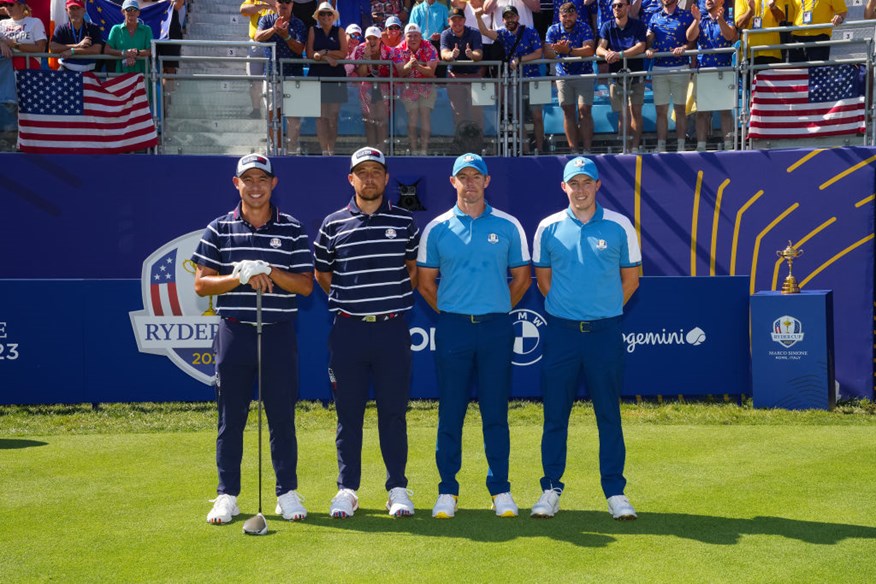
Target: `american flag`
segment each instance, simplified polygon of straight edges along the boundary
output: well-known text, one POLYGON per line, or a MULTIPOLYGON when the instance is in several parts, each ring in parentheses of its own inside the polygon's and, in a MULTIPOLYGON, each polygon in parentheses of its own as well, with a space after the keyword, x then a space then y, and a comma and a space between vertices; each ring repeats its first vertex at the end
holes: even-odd
POLYGON ((797 138, 862 134, 865 130, 864 84, 862 70, 853 65, 814 67, 803 69, 779 69, 758 72, 752 91, 752 104, 749 137, 756 139, 797 138))
POLYGON ((93 74, 68 71, 21 70, 16 72, 17 91, 19 99, 19 126, 18 147, 23 152, 46 153, 87 153, 91 154, 129 152, 145 149, 157 145, 157 135, 147 99, 143 74, 128 74, 102 81, 93 74))
POLYGON ((173 249, 153 263, 150 269, 150 295, 152 312, 154 316, 181 316, 182 314, 176 287, 176 263, 177 249, 173 249))

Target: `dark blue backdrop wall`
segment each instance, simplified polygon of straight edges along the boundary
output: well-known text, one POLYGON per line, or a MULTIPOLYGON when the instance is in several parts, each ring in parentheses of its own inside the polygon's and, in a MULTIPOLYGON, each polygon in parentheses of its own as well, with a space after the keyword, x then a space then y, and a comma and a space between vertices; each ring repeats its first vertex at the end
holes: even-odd
MULTIPOLYGON (((156 252, 178 251, 177 290, 189 292, 184 235, 202 230, 209 220, 233 207, 238 196, 230 183, 235 160, 221 157, 82 156, 0 155, 4 178, 0 191, 6 222, 0 233, 0 402, 13 403, 48 401, 123 401, 131 399, 209 399, 211 392, 195 378, 209 370, 209 356, 199 335, 209 334, 209 319, 190 318, 170 354, 148 339, 147 325, 157 326, 140 280, 153 267, 156 252), (188 361, 188 377, 173 366, 188 361), (83 330, 89 340, 67 332, 83 330), (171 355, 172 362, 148 352, 171 355)), ((842 396, 873 396, 873 317, 874 149, 848 148, 822 151, 780 151, 597 157, 603 183, 602 204, 627 214, 641 231, 644 276, 746 276, 742 293, 778 288, 786 272, 774 252, 792 240, 806 251, 795 265, 795 275, 806 289, 833 289, 836 305, 836 370, 842 396)), ((487 193, 492 204, 518 217, 531 238, 540 219, 567 204, 559 185, 565 157, 489 160, 492 182, 487 193)), ((325 215, 344 204, 351 195, 345 158, 285 158, 275 160, 280 183, 275 196, 280 207, 301 219, 312 236, 325 215)), ((420 226, 452 205, 455 197, 448 181, 452 158, 390 159, 390 198, 397 199, 400 185, 414 185, 425 210, 416 213, 420 226)), ((675 279, 652 285, 653 294, 682 297, 687 309, 728 313, 747 330, 746 305, 714 288, 689 288, 675 279)), ((715 393, 728 389, 720 378, 703 371, 693 380, 648 387, 627 386, 626 393, 715 393)), ((323 366, 324 346, 308 346, 302 360, 314 367, 313 374, 302 370, 302 391, 311 396, 328 395, 323 366)), ((661 327, 685 337, 697 330, 715 338, 725 322, 708 328, 708 314, 661 327)), ((414 323, 422 332, 413 341, 429 348, 429 319, 421 302, 414 323)), ((327 323, 321 291, 303 303, 305 311, 327 323)), ((515 386, 516 395, 538 395, 532 368, 515 386)), ((432 385, 415 375, 415 395, 427 396, 432 385)), ((531 291, 524 308, 537 314, 542 299, 531 291)), ((527 355, 525 322, 518 354, 527 355)), ((738 338, 728 342, 739 350, 738 338)))

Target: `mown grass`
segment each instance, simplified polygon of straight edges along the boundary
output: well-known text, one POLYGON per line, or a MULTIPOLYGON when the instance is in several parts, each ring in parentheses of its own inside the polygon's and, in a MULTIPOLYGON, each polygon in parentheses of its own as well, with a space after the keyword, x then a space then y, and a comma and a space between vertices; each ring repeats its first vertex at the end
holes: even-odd
POLYGON ((410 454, 408 473, 418 511, 413 518, 398 521, 387 517, 374 408, 367 410, 361 508, 351 520, 341 521, 327 517, 328 503, 335 491, 334 411, 315 402, 298 406, 299 487, 310 513, 305 522, 292 524, 275 516, 270 464, 266 464, 265 508, 270 534, 260 539, 241 535, 241 521, 257 511, 255 423, 247 430, 241 517, 229 526, 209 526, 204 520, 215 485, 213 404, 162 404, 71 406, 0 408, 0 582, 240 582, 244 581, 359 582, 709 582, 868 582, 876 580, 876 455, 872 404, 861 402, 833 412, 762 411, 731 404, 627 404, 623 410, 627 447, 627 492, 641 515, 637 522, 619 523, 610 519, 599 487, 596 426, 588 403, 577 404, 571 417, 566 487, 559 516, 551 520, 532 520, 526 513, 539 494, 541 406, 517 401, 511 408, 511 480, 522 514, 517 519, 498 519, 491 513, 484 483, 486 467, 476 406, 469 410, 465 428, 460 507, 456 520, 441 522, 429 517, 438 479, 434 459, 436 409, 433 403, 415 402, 409 416, 410 454))

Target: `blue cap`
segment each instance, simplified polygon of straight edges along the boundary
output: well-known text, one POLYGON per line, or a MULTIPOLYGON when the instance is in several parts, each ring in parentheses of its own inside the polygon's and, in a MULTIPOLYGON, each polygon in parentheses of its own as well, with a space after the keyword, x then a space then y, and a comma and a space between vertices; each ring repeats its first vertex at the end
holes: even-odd
POLYGON ((565 165, 563 177, 563 181, 567 182, 576 175, 583 174, 595 180, 599 180, 599 172, 594 162, 587 158, 579 156, 571 160, 565 165))
POLYGON ((482 157, 476 154, 471 153, 467 153, 458 157, 455 162, 453 168, 452 175, 455 176, 461 171, 466 168, 473 168, 486 177, 488 174, 487 166, 482 157))
POLYGON ((394 26, 392 25, 398 26, 401 28, 403 25, 401 21, 398 17, 394 16, 391 16, 386 19, 385 23, 385 27, 394 26))
POLYGON ((135 0, 125 0, 122 5, 122 9, 123 11, 128 9, 129 8, 134 8, 138 10, 140 9, 139 3, 135 0))

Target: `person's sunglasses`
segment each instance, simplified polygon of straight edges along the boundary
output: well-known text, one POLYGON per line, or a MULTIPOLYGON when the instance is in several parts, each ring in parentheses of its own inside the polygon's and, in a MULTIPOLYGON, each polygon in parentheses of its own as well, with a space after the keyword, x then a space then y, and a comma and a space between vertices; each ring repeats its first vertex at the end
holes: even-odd
POLYGON ((125 12, 139 12, 140 10, 141 9, 130 7, 126 9, 125 8, 125 12))
POLYGON ((318 16, 334 16, 334 13, 332 12, 325 11, 324 12, 320 12, 319 11, 318 16))
POLYGON ((387 30, 401 30, 401 28, 402 27, 393 25, 393 26, 386 27, 389 29, 387 30))
POLYGON ((277 0, 278 3, 283 4, 291 4, 293 0, 277 0))
POLYGON ((612 9, 618 9, 623 8, 627 6, 626 4, 613 4, 612 7, 612 9))

